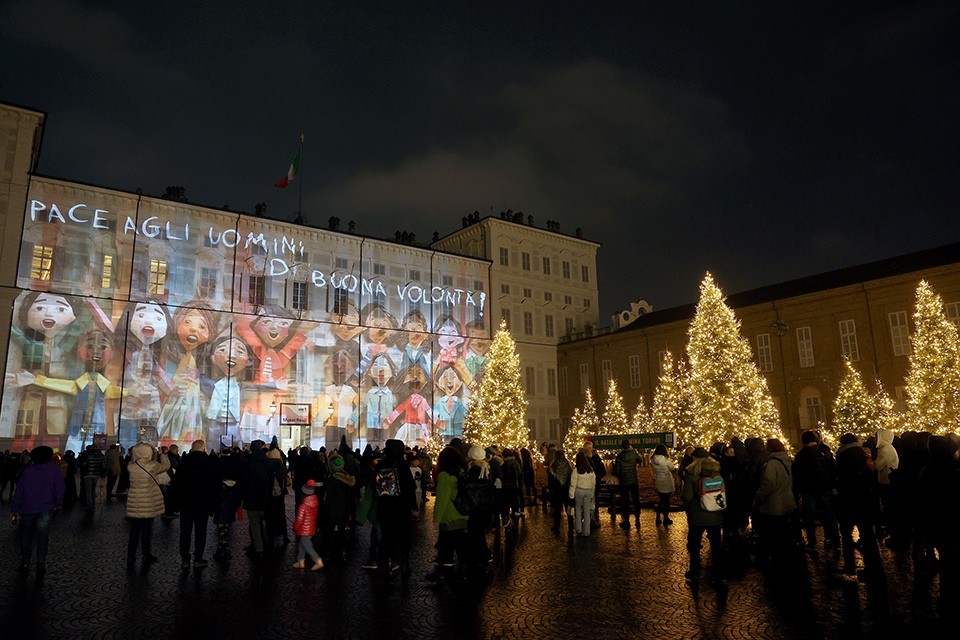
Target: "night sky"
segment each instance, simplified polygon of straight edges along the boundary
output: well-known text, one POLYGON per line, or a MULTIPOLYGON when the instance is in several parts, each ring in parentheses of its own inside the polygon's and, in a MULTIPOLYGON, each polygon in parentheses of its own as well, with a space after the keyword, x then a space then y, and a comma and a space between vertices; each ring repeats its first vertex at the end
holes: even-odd
POLYGON ((47 175, 160 196, 167 185, 184 185, 189 202, 250 212, 266 201, 270 217, 294 219, 298 189, 276 190, 303 136, 303 214, 307 222, 323 227, 330 216, 356 221, 357 233, 386 239, 405 229, 424 242, 459 229, 463 215, 521 211, 541 227, 550 219, 599 243, 601 319, 643 297, 658 309, 694 301, 705 270, 729 293, 960 240, 960 2, 687 2, 398 2, 342 1, 202 2, 26 2, 0 3, 0 100, 36 108, 48 114, 39 171, 47 175))

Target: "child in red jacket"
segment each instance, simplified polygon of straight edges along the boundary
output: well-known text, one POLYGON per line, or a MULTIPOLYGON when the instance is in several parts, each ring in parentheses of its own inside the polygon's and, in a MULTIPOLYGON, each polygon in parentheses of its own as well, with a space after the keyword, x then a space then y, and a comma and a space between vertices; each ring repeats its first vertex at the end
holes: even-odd
POLYGON ((305 497, 299 506, 293 528, 294 532, 298 537, 298 543, 297 562, 293 564, 294 568, 305 569, 305 557, 309 555, 314 561, 311 571, 321 570, 324 566, 312 543, 312 537, 316 532, 316 523, 318 512, 318 500, 315 494, 315 481, 311 479, 303 486, 301 491, 305 497))

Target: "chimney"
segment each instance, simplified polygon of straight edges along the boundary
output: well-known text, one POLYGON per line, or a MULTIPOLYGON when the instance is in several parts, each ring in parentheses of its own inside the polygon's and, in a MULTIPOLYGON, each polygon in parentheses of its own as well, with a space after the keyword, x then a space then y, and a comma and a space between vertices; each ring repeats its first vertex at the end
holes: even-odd
POLYGON ((331 216, 328 221, 328 226, 329 230, 334 231, 339 231, 340 225, 340 219, 337 217, 331 216))
POLYGON ((575 231, 575 234, 577 238, 583 238, 583 234, 582 230, 583 229, 578 227, 575 231))

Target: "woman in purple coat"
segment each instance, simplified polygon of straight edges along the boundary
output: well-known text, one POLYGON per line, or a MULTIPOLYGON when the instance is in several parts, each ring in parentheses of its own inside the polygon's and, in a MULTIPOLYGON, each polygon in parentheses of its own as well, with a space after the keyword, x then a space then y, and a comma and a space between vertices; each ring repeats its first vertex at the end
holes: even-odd
POLYGON ((31 451, 30 456, 31 463, 24 469, 17 484, 11 507, 11 519, 14 524, 20 523, 21 558, 20 571, 24 573, 28 570, 34 544, 37 549, 36 556, 38 573, 44 573, 48 548, 50 524, 54 510, 62 508, 65 486, 64 478, 59 466, 53 462, 53 449, 47 446, 38 446, 31 451))

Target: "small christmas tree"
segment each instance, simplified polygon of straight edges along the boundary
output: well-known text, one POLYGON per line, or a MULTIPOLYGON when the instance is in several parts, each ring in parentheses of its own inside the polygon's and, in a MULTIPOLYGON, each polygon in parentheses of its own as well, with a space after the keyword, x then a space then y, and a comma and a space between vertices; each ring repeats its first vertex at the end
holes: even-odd
POLYGON ((642 394, 639 399, 637 407, 633 414, 632 423, 632 433, 648 433, 651 427, 651 413, 645 406, 642 394))
POLYGON ((630 433, 630 421, 624 408, 622 399, 617 390, 616 381, 611 379, 608 386, 607 397, 602 423, 603 434, 608 435, 621 435, 630 433))
POLYGON ((941 299, 925 281, 921 281, 916 291, 916 309, 914 315, 915 333, 912 337, 912 352, 910 356, 910 367, 906 382, 907 410, 903 420, 903 426, 908 429, 941 434, 957 431, 960 426, 960 361, 958 357, 958 342, 957 329, 945 316, 941 299))
POLYGON ((576 453, 582 446, 586 438, 597 434, 598 421, 596 405, 589 387, 586 391, 586 398, 584 407, 575 409, 571 427, 566 433, 563 443, 563 449, 569 461, 573 460, 576 453))
POLYGON ((766 380, 757 369, 749 343, 740 333, 740 324, 731 308, 726 305, 721 291, 708 272, 700 287, 700 297, 694 318, 690 326, 687 350, 689 365, 688 386, 690 395, 692 424, 687 443, 709 447, 715 442, 728 441, 735 435, 742 438, 755 436, 785 440, 779 425, 779 415, 767 388, 766 380))
POLYGON ((699 443, 694 437, 691 428, 692 421, 689 415, 689 401, 685 388, 685 373, 681 366, 675 364, 671 355, 668 350, 664 356, 661 375, 654 396, 654 400, 650 415, 650 428, 656 432, 674 432, 678 439, 678 443, 699 443))
POLYGON ((849 360, 845 360, 845 373, 842 379, 834 405, 834 421, 832 427, 825 429, 824 437, 828 444, 839 442, 839 437, 846 433, 852 433, 863 440, 872 435, 882 426, 884 418, 887 413, 878 396, 870 395, 863 382, 860 374, 849 360))
POLYGON ((464 424, 464 441, 485 447, 495 445, 519 449, 529 445, 530 438, 525 419, 528 404, 521 382, 521 367, 515 344, 505 323, 501 323, 485 360, 483 380, 472 396, 464 424))

